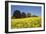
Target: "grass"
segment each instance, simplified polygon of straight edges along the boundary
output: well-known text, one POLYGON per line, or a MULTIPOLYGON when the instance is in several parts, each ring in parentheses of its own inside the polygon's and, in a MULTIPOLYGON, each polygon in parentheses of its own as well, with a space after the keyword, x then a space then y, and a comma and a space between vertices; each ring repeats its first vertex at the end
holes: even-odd
POLYGON ((12 29, 17 28, 36 28, 41 27, 41 18, 39 17, 28 17, 30 18, 26 18, 16 19, 11 19, 11 27, 12 29))

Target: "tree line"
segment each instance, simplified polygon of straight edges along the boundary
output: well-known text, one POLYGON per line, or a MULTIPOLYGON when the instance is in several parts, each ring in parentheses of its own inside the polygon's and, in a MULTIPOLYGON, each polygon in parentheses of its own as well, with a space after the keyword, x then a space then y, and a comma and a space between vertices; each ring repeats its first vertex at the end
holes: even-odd
POLYGON ((13 14, 12 19, 18 18, 22 18, 31 17, 38 17, 35 15, 31 15, 31 13, 27 13, 27 14, 24 12, 21 13, 20 10, 15 10, 13 14))

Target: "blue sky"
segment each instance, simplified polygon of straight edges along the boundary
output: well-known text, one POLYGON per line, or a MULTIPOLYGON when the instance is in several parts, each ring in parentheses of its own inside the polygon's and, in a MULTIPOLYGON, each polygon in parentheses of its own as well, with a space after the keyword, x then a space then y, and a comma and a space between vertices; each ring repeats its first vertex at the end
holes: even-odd
POLYGON ((31 13, 33 15, 41 16, 41 6, 27 6, 15 5, 11 5, 11 15, 13 15, 13 12, 16 10, 20 10, 21 12, 25 12, 27 15, 27 13, 31 13))

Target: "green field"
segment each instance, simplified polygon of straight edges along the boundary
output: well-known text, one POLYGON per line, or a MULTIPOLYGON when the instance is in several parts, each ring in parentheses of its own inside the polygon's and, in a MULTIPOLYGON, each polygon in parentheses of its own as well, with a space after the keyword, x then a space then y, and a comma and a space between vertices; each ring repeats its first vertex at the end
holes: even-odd
POLYGON ((41 18, 39 17, 28 17, 30 18, 25 18, 15 19, 11 19, 11 27, 12 29, 17 28, 36 28, 41 27, 41 18))

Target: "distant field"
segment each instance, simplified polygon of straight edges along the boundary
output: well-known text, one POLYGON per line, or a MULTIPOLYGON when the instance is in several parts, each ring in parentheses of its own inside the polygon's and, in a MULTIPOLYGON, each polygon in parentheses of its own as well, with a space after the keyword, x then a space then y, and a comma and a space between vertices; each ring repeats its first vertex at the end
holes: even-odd
POLYGON ((17 28, 33 28, 38 27, 36 28, 41 27, 41 18, 39 17, 28 17, 30 18, 26 18, 14 19, 11 20, 11 28, 14 28, 12 29, 17 28))

